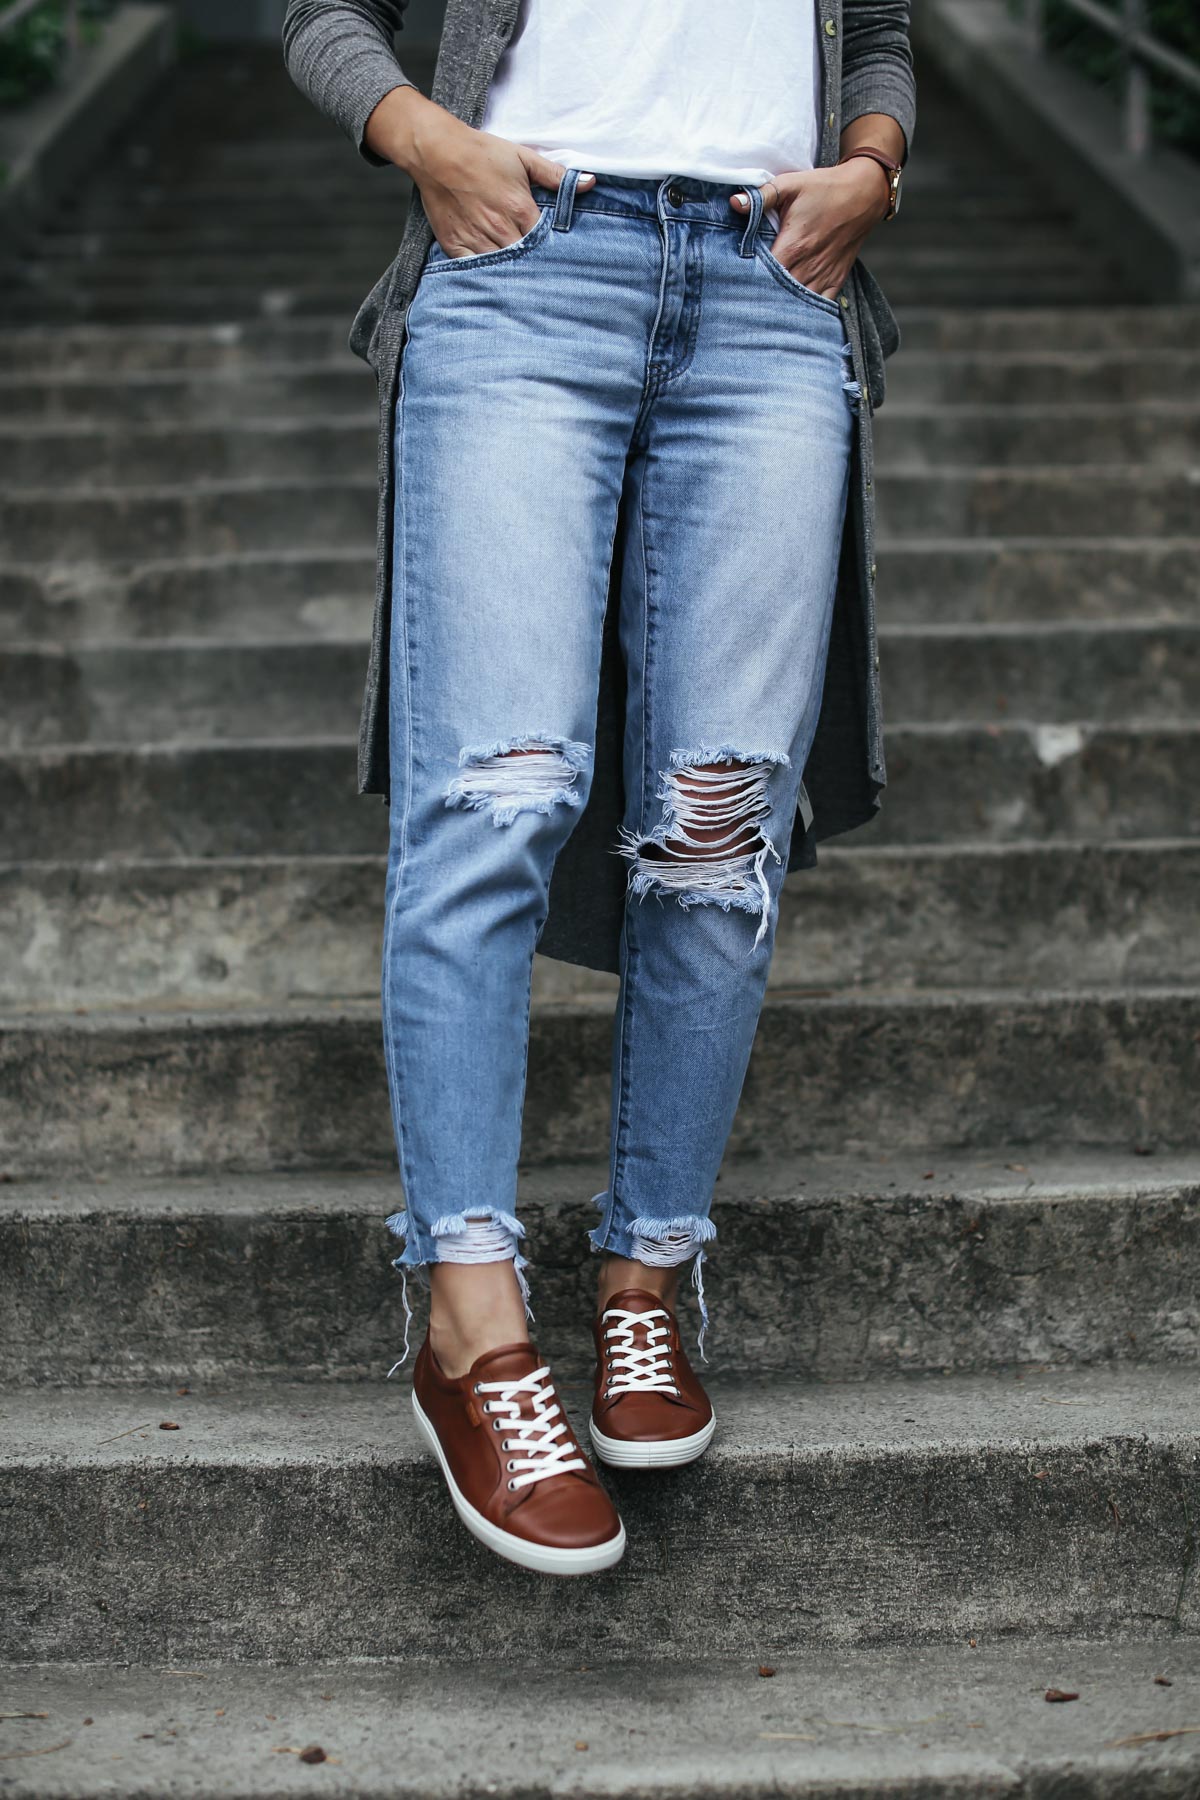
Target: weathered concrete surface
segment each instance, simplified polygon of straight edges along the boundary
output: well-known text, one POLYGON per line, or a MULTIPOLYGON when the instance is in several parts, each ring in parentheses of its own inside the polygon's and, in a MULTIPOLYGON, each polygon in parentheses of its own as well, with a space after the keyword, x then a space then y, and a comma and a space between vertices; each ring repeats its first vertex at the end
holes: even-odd
POLYGON ((346 549, 315 553, 301 551, 241 552, 198 558, 165 557, 75 564, 0 567, 0 622, 13 641, 42 639, 67 643, 96 638, 155 638, 186 636, 211 642, 243 643, 271 635, 276 641, 362 637, 369 629, 374 581, 370 551, 357 542, 346 549))
MULTIPOLYGON (((830 1379, 933 1369, 974 1370, 1006 1364, 1200 1359, 1200 1157, 1072 1155, 1036 1150, 930 1159, 805 1157, 792 1163, 726 1163, 712 1212, 720 1234, 707 1259, 708 1352, 716 1372, 788 1371, 830 1379)), ((221 1383, 252 1375, 312 1380, 376 1378, 394 1362, 403 1329, 399 1282, 382 1219, 400 1203, 395 1176, 312 1176, 12 1183, 0 1187, 0 1381, 65 1385, 87 1382, 221 1383)), ((590 1198, 607 1183, 603 1164, 529 1171, 520 1195, 539 1338, 558 1370, 583 1377, 592 1366, 588 1329, 596 1265, 584 1238, 595 1217, 590 1198)), ((682 1308, 695 1330, 695 1304, 686 1288, 682 1308)), ((409 1297, 421 1318, 424 1294, 414 1281, 409 1297)))
MULTIPOLYGON (((850 996, 768 997, 731 1142, 732 1153, 850 1152, 1054 1143, 1129 1148, 1195 1147, 1197 1036, 1200 994, 1182 989, 1088 993, 850 996)), ((0 1160, 10 1173, 394 1167, 377 1009, 361 1002, 319 1009, 88 1017, 13 1016, 0 1024, 0 1160)), ((532 1165, 608 1154, 611 1010, 607 1000, 546 1006, 533 1016, 523 1158, 532 1165)))
POLYGON ((1075 354, 1136 349, 1194 353, 1200 351, 1200 309, 1193 305, 1074 306, 1068 309, 1040 305, 963 309, 933 304, 905 307, 902 321, 906 356, 913 351, 980 351, 1029 354, 1035 351, 1063 350, 1075 354))
MULTIPOLYGON (((1200 1433, 1194 1370, 1115 1368, 858 1384, 713 1383, 719 1433, 705 1459, 674 1477, 624 1476, 612 1482, 631 1538, 627 1558, 610 1574, 563 1588, 498 1562, 454 1523, 437 1466, 418 1444, 402 1381, 366 1389, 249 1386, 220 1392, 27 1390, 4 1399, 0 1486, 6 1517, 0 1655, 12 1660, 303 1659, 365 1655, 538 1657, 575 1662, 670 1660, 702 1654, 769 1658, 818 1644, 941 1642, 985 1631, 1171 1639, 1200 1632, 1195 1523, 1200 1501, 1200 1433)), ((580 1385, 565 1396, 578 1421, 591 1393, 580 1385)))
POLYGON ((876 424, 881 433, 889 429, 899 451, 908 450, 894 423, 908 408, 926 409, 939 402, 950 407, 1072 407, 1093 414, 1135 399, 1153 411, 1158 403, 1192 402, 1200 385, 1200 357, 1195 349, 1155 349, 1147 329, 1160 314, 1147 312, 1131 330, 1131 345, 1081 349, 1061 340, 1048 345, 1044 337, 1010 349, 912 348, 910 314, 905 315, 904 352, 888 364, 888 401, 876 424))
MULTIPOLYGON (((1200 880, 1200 839, 1126 844, 822 848, 818 868, 795 875, 783 889, 771 986, 947 990, 976 983, 1025 989, 1040 984, 1200 983, 1200 938, 1194 929, 1200 880)), ((201 1002, 220 1006, 269 1004, 295 998, 369 998, 378 993, 384 864, 380 856, 164 860, 156 862, 0 864, 0 987, 10 1007, 60 1010, 201 1002)), ((538 957, 534 977, 535 1001, 613 993, 615 977, 538 957)))
MULTIPOLYGON (((12 645, 0 666, 0 748, 15 749, 71 744, 131 744, 266 738, 336 737, 355 727, 368 655, 365 639, 221 642, 175 636, 163 642, 121 641, 70 647, 44 641, 12 645)), ((1035 720, 1041 725, 1079 721, 1120 725, 1190 719, 1200 684, 1200 622, 1141 620, 1135 623, 1083 621, 1050 625, 895 625, 880 630, 883 674, 895 723, 942 724, 1035 720)))
POLYGON ((734 1663, 570 1667, 473 1661, 457 1666, 331 1664, 250 1671, 240 1666, 207 1666, 185 1676, 169 1669, 28 1668, 10 1670, 7 1685, 13 1707, 47 1716, 5 1724, 6 1751, 49 1753, 7 1764, 5 1792, 13 1800, 90 1800, 95 1797, 267 1800, 312 1791, 339 1796, 530 1800, 534 1795, 655 1797, 775 1794, 811 1800, 973 1800, 1192 1800, 1200 1787, 1200 1746, 1187 1729, 1200 1719, 1200 1683, 1186 1646, 1136 1642, 1125 1645, 996 1643, 983 1636, 974 1643, 779 1660, 764 1680, 753 1655, 734 1663), (327 1751, 324 1765, 303 1766, 295 1752, 315 1742, 327 1751), (1045 1703, 1050 1686, 1079 1693, 1071 1705, 1045 1703), (1185 1735, 1113 1748, 1126 1739, 1173 1730, 1185 1735))
MULTIPOLYGON (((65 746, 0 753, 0 817, 4 817, 6 859, 57 860, 67 841, 76 860, 190 856, 357 854, 384 848, 387 816, 380 804, 358 804, 354 742, 339 738, 130 746, 65 746)), ((896 726, 888 734, 889 784, 882 812, 853 843, 1008 842, 1040 836, 1124 839, 1200 834, 1200 809, 1191 772, 1200 757, 1200 724, 1166 722, 1144 725, 966 724, 896 726)))
POLYGON ((1109 618, 1124 611, 1128 616, 1188 620, 1200 616, 1200 536, 1153 540, 1100 535, 1052 539, 1023 536, 971 540, 945 537, 920 540, 884 539, 879 551, 880 591, 887 596, 886 616, 895 621, 943 623, 948 618, 1000 622, 1109 618))

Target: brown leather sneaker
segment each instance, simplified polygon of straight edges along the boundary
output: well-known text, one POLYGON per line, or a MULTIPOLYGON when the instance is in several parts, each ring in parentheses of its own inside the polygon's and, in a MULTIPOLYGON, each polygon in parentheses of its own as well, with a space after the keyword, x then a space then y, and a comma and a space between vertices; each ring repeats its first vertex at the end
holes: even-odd
POLYGON ((608 1465, 631 1468, 666 1468, 688 1463, 703 1454, 716 1430, 713 1409, 682 1348, 676 1317, 660 1298, 642 1290, 623 1290, 610 1300, 595 1324, 597 1362, 596 1389, 590 1428, 596 1455, 608 1465))
POLYGON ((578 1575, 606 1569, 621 1559, 626 1541, 624 1526, 588 1460, 577 1444, 545 1365, 530 1342, 502 1346, 478 1358, 466 1375, 451 1379, 440 1368, 426 1338, 415 1362, 412 1402, 417 1424, 439 1460, 455 1509, 470 1532, 490 1549, 509 1561, 545 1574, 578 1575))

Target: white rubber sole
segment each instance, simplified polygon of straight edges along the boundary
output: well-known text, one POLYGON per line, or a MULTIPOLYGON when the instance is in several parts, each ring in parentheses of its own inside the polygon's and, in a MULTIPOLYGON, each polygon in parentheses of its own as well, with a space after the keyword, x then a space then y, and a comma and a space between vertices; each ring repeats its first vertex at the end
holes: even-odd
POLYGON ((596 1456, 607 1465, 622 1468, 667 1468, 681 1466, 697 1459, 707 1448, 714 1434, 716 1422, 715 1414, 702 1430, 686 1438, 636 1443, 608 1437, 598 1430, 593 1420, 588 1422, 596 1456))
POLYGON ((500 1557, 522 1567, 541 1573, 563 1576, 576 1576, 602 1571, 615 1565, 623 1555, 626 1547, 626 1533, 622 1523, 615 1538, 599 1545, 570 1549, 539 1545, 508 1532, 493 1524, 466 1500, 454 1479, 436 1433, 414 1392, 412 1396, 413 1411, 419 1428, 438 1460, 456 1512, 473 1536, 500 1557))

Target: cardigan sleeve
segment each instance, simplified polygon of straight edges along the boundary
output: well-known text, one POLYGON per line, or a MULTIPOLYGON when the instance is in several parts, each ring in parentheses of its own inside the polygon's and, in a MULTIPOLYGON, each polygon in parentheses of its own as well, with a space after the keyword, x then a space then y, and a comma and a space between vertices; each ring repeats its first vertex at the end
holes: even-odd
POLYGON ((366 145, 363 134, 372 111, 388 92, 400 86, 414 85, 402 69, 394 50, 394 36, 408 0, 288 0, 282 31, 284 62, 297 87, 347 134, 365 160, 378 167, 386 162, 366 145))
POLYGON ((905 161, 911 147, 915 118, 915 88, 909 34, 910 0, 842 0, 842 125, 870 112, 888 115, 897 121, 905 136, 905 161))

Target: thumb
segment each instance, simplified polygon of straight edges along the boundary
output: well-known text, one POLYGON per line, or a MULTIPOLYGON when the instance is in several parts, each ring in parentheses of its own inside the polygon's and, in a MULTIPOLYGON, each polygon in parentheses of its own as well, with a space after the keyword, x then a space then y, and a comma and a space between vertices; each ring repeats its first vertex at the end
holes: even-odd
MULTIPOLYGON (((564 166, 525 146, 518 145, 517 149, 531 183, 556 191, 566 172, 564 166)), ((580 191, 595 184, 596 175, 588 173, 579 175, 577 187, 580 191)))

